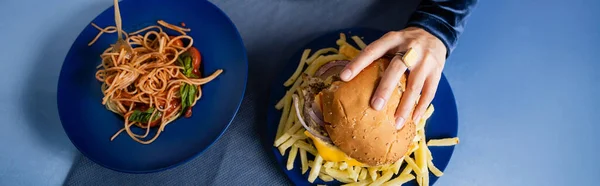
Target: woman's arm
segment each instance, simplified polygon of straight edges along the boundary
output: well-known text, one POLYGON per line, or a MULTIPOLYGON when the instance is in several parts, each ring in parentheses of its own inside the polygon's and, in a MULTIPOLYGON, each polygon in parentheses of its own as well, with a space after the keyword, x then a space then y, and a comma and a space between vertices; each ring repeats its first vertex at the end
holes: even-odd
POLYGON ((409 21, 407 27, 403 30, 390 32, 370 44, 351 62, 345 68, 340 75, 341 80, 348 81, 355 77, 359 72, 375 60, 387 54, 394 55, 383 76, 371 100, 371 106, 378 111, 383 108, 400 81, 402 76, 408 70, 412 73, 408 74, 406 90, 403 94, 395 114, 396 118, 395 127, 400 130, 406 121, 419 121, 422 115, 435 96, 445 63, 446 59, 455 47, 458 37, 462 32, 468 16, 478 0, 423 0, 409 21), (404 57, 403 52, 408 52, 404 55, 411 57, 404 57))
POLYGON ((467 18, 475 7, 477 0, 422 0, 418 7, 409 20, 407 27, 418 27, 427 31, 440 39, 447 49, 447 55, 449 55, 455 47, 459 36, 463 31, 467 18))

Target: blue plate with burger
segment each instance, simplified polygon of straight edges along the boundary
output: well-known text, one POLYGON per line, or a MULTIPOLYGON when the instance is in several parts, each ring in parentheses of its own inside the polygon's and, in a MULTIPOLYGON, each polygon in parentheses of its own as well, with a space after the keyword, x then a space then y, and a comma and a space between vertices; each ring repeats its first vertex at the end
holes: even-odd
MULTIPOLYGON (((348 82, 342 82, 339 77, 340 72, 366 45, 382 36, 386 32, 365 28, 351 28, 325 34, 310 42, 293 56, 281 75, 272 85, 271 98, 269 106, 267 130, 274 155, 280 167, 295 185, 338 185, 342 184, 361 185, 432 185, 443 173, 453 153, 454 145, 458 144, 457 131, 458 122, 456 105, 452 91, 446 78, 442 76, 435 98, 420 121, 409 120, 399 131, 394 128, 394 113, 398 104, 390 104, 379 112, 369 107, 369 100, 389 60, 384 57, 375 61, 352 80, 348 82)), ((392 103, 399 102, 405 82, 403 81, 389 100, 392 103)))

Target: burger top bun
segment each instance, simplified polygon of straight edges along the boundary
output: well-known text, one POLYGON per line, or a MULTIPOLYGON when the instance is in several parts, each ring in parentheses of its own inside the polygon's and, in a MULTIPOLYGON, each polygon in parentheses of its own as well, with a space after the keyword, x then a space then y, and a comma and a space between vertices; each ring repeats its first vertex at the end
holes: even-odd
POLYGON ((395 125, 395 119, 394 115, 402 94, 397 86, 383 109, 378 112, 370 107, 370 101, 375 90, 390 60, 382 58, 377 60, 370 65, 349 82, 336 82, 328 89, 321 92, 324 117, 326 123, 325 128, 333 142, 338 148, 349 156, 369 166, 375 166, 389 164, 397 161, 405 155, 410 147, 416 134, 414 123, 410 118, 400 130, 396 130, 395 125))

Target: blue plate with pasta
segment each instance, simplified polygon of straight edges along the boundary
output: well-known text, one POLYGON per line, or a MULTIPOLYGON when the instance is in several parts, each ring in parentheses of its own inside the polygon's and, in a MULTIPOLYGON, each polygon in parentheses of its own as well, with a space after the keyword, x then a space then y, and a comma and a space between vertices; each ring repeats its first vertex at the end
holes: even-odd
POLYGON ((94 19, 79 35, 68 52, 60 73, 57 98, 60 119, 68 137, 81 153, 98 164, 113 170, 131 173, 145 173, 166 170, 193 159, 214 143, 227 129, 237 112, 244 94, 247 78, 247 57, 243 42, 235 26, 225 13, 208 1, 180 0, 169 1, 151 0, 125 0, 108 8, 94 19))
MULTIPOLYGON (((435 98, 421 121, 417 123, 417 134, 407 155, 394 163, 369 168, 346 156, 343 152, 321 139, 328 139, 327 135, 319 137, 315 137, 314 133, 306 128, 307 123, 319 120, 314 108, 305 107, 305 102, 299 101, 298 96, 294 95, 295 90, 307 85, 300 82, 302 75, 295 79, 291 76, 297 72, 317 75, 321 72, 327 73, 342 61, 351 59, 359 52, 360 48, 382 36, 386 32, 365 28, 351 28, 325 34, 315 39, 307 44, 293 56, 287 66, 282 70, 282 74, 274 82, 271 88, 267 125, 267 139, 276 160, 282 170, 295 185, 338 185, 348 183, 356 183, 356 185, 432 185, 443 173, 451 158, 454 148, 458 141, 457 135, 458 121, 456 103, 450 86, 446 78, 442 76, 435 98), (304 61, 305 65, 298 66, 299 61, 304 61), (294 114, 298 109, 300 113, 294 114)), ((312 106, 318 105, 316 99, 312 106)), ((306 80, 314 82, 314 78, 306 80)))

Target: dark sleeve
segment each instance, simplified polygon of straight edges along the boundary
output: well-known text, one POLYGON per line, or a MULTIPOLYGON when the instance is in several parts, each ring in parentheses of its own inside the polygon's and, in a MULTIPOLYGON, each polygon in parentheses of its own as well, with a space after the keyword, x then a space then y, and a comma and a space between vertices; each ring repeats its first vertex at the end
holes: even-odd
POLYGON ((458 36, 463 32, 467 17, 469 16, 478 0, 421 0, 421 2, 416 10, 408 21, 407 27, 413 26, 422 28, 427 31, 436 36, 444 43, 447 49, 447 55, 448 57, 457 44, 458 36))

